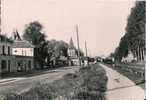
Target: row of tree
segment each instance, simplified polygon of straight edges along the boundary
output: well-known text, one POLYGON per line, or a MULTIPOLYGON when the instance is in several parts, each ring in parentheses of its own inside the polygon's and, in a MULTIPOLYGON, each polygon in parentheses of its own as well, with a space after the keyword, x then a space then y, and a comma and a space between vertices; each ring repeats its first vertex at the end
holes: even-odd
POLYGON ((135 5, 136 6, 131 9, 131 13, 128 18, 127 23, 126 29, 126 33, 121 39, 119 45, 116 49, 114 53, 115 58, 116 59, 114 60, 121 61, 122 57, 126 57, 127 56, 129 51, 131 51, 133 54, 135 58, 136 56, 137 60, 138 61, 142 61, 144 60, 145 50, 145 18, 146 20, 145 13, 145 1, 136 1, 135 5))
MULTIPOLYGON (((35 46, 34 51, 35 66, 38 68, 42 68, 46 65, 49 65, 53 63, 54 66, 60 58, 63 57, 68 59, 68 52, 69 44, 61 40, 62 41, 52 40, 47 40, 46 37, 45 33, 42 32, 43 28, 43 27, 38 21, 34 21, 34 22, 29 23, 26 27, 24 31, 23 38, 24 39, 28 41, 34 45, 35 46)), ((83 53, 80 49, 80 54, 83 55, 83 53)), ((77 50, 75 47, 76 52, 77 54, 77 50)))

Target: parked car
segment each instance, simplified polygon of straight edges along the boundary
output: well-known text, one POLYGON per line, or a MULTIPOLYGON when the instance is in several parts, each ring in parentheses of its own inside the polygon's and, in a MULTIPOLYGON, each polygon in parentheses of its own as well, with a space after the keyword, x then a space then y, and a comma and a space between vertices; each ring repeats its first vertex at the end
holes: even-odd
POLYGON ((104 63, 109 64, 114 64, 114 61, 112 59, 106 58, 103 60, 104 63))

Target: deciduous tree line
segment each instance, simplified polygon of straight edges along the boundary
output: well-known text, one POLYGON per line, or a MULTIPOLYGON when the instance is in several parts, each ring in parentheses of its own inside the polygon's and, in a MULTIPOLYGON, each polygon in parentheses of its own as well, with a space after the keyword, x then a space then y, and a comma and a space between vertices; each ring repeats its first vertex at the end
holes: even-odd
POLYGON ((122 57, 126 57, 128 54, 129 49, 133 54, 135 58, 136 57, 138 62, 140 61, 144 61, 145 49, 145 18, 146 20, 145 13, 145 1, 136 1, 135 5, 136 6, 131 9, 131 13, 128 18, 127 21, 126 31, 125 35, 121 38, 119 45, 116 49, 114 54, 115 58, 115 60, 120 61, 121 61, 122 57))

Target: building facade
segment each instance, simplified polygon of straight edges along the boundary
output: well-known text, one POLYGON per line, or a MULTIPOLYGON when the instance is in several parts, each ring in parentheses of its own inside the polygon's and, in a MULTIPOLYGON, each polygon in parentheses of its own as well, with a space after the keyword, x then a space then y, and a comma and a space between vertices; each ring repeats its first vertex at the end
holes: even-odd
POLYGON ((33 59, 34 51, 34 46, 29 43, 29 42, 22 40, 15 40, 12 46, 12 55, 15 56, 15 65, 17 69, 17 71, 28 71, 32 70, 34 66, 33 67, 34 63, 34 57, 33 59))
POLYGON ((136 63, 137 59, 138 58, 134 57, 134 55, 129 49, 128 54, 126 57, 122 57, 122 62, 129 63, 133 62, 134 60, 136 63))
POLYGON ((19 39, 20 40, 9 41, 9 40, 6 36, 0 35, 0 73, 16 72, 19 71, 29 71, 33 69, 34 67, 34 62, 33 57, 34 53, 34 49, 33 44, 32 46, 29 42, 19 39))
POLYGON ((71 37, 68 49, 67 53, 68 51, 69 64, 70 65, 80 65, 79 59, 78 58, 76 49, 73 42, 72 38, 71 37))
POLYGON ((11 72, 16 70, 14 66, 15 66, 15 61, 14 63, 15 59, 14 61, 15 58, 12 54, 12 43, 7 42, 5 41, 1 41, 0 44, 0 73, 11 72))

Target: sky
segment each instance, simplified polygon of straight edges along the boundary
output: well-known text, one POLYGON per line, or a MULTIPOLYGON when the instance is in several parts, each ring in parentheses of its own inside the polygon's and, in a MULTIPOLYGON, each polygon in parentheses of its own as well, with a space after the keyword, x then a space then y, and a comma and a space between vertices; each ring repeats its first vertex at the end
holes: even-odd
POLYGON ((2 0, 2 33, 11 36, 12 32, 16 29, 17 29, 21 36, 27 24, 34 21, 38 21, 44 26, 43 31, 47 35, 47 39, 49 40, 54 39, 59 40, 63 40, 68 43, 70 39, 72 36, 75 46, 77 43, 75 26, 78 25, 79 31, 79 37, 80 47, 84 52, 85 50, 85 40, 87 43, 87 47, 89 56, 99 56, 104 55, 106 56, 113 52, 118 45, 121 37, 125 34, 125 29, 127 21, 127 18, 130 13, 131 8, 133 7, 135 2, 132 0, 2 0))

